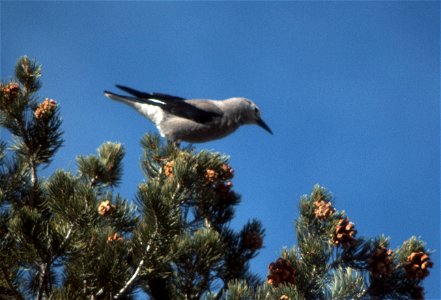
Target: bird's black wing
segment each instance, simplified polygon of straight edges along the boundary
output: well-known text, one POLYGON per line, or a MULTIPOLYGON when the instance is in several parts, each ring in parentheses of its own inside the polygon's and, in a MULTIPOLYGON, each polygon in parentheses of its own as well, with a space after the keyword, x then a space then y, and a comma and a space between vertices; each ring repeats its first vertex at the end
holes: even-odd
POLYGON ((214 119, 222 115, 222 111, 213 104, 212 104, 202 100, 187 100, 184 98, 161 93, 150 93, 142 92, 125 86, 115 85, 120 89, 138 98, 138 101, 161 107, 162 109, 170 114, 180 117, 192 120, 199 123, 209 123, 214 119))
POLYGON ((137 90, 134 89, 126 86, 120 85, 116 85, 116 87, 130 94, 139 98, 155 99, 164 101, 165 100, 185 100, 185 98, 159 93, 148 93, 137 90))

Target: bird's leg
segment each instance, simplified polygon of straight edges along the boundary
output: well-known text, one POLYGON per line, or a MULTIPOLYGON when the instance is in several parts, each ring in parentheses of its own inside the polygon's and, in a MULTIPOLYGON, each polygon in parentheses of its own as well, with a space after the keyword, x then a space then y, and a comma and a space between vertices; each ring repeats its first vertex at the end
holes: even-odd
POLYGON ((174 140, 173 143, 174 147, 178 149, 180 149, 180 147, 181 141, 178 140, 174 140))

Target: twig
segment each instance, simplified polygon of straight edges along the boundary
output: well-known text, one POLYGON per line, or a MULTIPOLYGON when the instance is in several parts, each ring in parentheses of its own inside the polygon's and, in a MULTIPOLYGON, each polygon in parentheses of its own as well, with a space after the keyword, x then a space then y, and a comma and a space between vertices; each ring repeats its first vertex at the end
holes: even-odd
POLYGON ((40 267, 39 282, 39 289, 36 298, 37 299, 39 300, 46 299, 46 297, 44 297, 44 293, 46 282, 46 276, 48 269, 48 264, 46 263, 44 263, 39 266, 40 267))
POLYGON ((52 258, 50 263, 52 264, 60 255, 63 250, 63 249, 70 239, 74 228, 74 224, 72 224, 67 233, 63 241, 58 248, 57 252, 52 258))
MULTIPOLYGON (((125 293, 125 292, 128 288, 133 282, 137 277, 145 261, 145 256, 144 254, 144 256, 139 263, 137 268, 132 276, 126 283, 123 288, 121 288, 119 292, 112 298, 117 299, 121 296, 121 295, 125 293)), ((150 243, 149 243, 146 248, 145 255, 146 254, 147 254, 150 248, 150 243)))
POLYGON ((37 175, 37 169, 33 160, 32 160, 30 164, 31 172, 31 182, 33 187, 36 187, 38 178, 37 175))
POLYGON ((75 225, 71 225, 63 241, 58 249, 57 253, 53 256, 49 262, 41 264, 40 267, 40 271, 39 278, 40 284, 36 299, 40 300, 42 299, 46 299, 45 295, 44 297, 45 292, 48 296, 51 290, 50 283, 49 281, 49 286, 47 281, 48 272, 50 275, 50 267, 53 262, 59 257, 65 245, 69 240, 71 236, 74 226, 75 225))
MULTIPOLYGON (((156 227, 155 231, 152 235, 146 247, 145 252, 137 267, 135 271, 128 281, 125 284, 113 298, 116 299, 120 298, 127 290, 136 279, 137 278, 139 273, 145 262, 146 257, 155 238, 159 230, 159 223, 156 215, 154 216, 155 220, 155 227, 156 227)), ((175 191, 173 195, 172 194, 172 199, 174 199, 180 189, 180 183, 178 183, 175 191)), ((102 292, 102 289, 99 291, 102 292)))
POLYGON ((175 198, 177 195, 181 187, 180 181, 179 183, 178 181, 176 188, 176 189, 172 195, 171 199, 174 200, 175 200, 175 198))
POLYGON ((158 232, 158 221, 156 217, 155 218, 156 229, 155 231, 152 235, 146 247, 145 252, 134 273, 131 277, 126 283, 113 298, 117 299, 126 292, 126 291, 130 286, 136 279, 141 269, 145 262, 145 259, 156 236, 158 232))
POLYGON ((68 241, 69 240, 73 230, 74 226, 73 224, 72 224, 67 233, 64 240, 63 241, 60 246, 59 249, 62 249, 68 241))
POLYGON ((224 293, 224 291, 228 289, 228 285, 227 282, 224 282, 224 286, 222 288, 218 293, 215 298, 215 300, 220 300, 222 297, 224 293))

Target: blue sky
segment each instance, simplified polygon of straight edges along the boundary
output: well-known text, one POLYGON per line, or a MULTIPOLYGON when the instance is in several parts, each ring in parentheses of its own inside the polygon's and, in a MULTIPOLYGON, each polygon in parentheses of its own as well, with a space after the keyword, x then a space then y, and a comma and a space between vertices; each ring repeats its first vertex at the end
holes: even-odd
MULTIPOLYGON (((252 264, 252 269, 264 278, 269 263, 277 258, 283 246, 295 244, 294 222, 299 197, 310 192, 315 182, 325 186, 335 195, 337 208, 345 210, 361 236, 372 237, 383 233, 391 238, 393 249, 412 235, 420 236, 430 249, 438 249, 432 256, 435 266, 426 282, 427 298, 440 298, 440 71, 440 6, 439 2, 159 2, 17 2, 1 1, 1 79, 12 75, 16 58, 26 54, 43 64, 43 87, 40 94, 57 100, 61 106, 65 143, 51 167, 40 173, 48 177, 56 168, 75 169, 75 156, 93 153, 103 141, 122 142, 126 149, 123 183, 117 190, 126 198, 133 199, 139 182, 144 179, 138 163, 142 152, 139 141, 146 132, 156 130, 149 122, 128 107, 108 100, 102 95, 103 89, 113 89, 114 84, 123 84, 143 90, 168 93, 186 97, 221 99, 233 96, 246 96, 260 105, 265 120, 274 131, 273 137, 257 126, 247 126, 225 139, 197 145, 197 149, 211 149, 229 154, 236 174, 233 185, 243 197, 232 226, 238 229, 250 218, 260 219, 266 229, 265 247, 252 264)), ((1 138, 8 136, 1 130, 1 138)))

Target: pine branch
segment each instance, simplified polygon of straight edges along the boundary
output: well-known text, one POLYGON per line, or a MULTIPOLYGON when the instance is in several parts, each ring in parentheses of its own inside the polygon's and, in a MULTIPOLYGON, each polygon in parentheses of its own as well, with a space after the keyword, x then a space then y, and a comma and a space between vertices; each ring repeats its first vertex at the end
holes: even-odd
POLYGON ((359 299, 363 297, 367 292, 363 276, 361 274, 349 267, 344 269, 342 268, 337 268, 334 272, 333 277, 333 283, 331 287, 331 291, 332 299, 359 299))
POLYGON ((101 190, 107 187, 115 187, 118 185, 122 175, 122 160, 125 154, 125 151, 122 145, 117 143, 105 142, 97 149, 98 155, 80 156, 77 157, 78 170, 81 177, 85 178, 89 183, 91 188, 98 188, 101 190))

